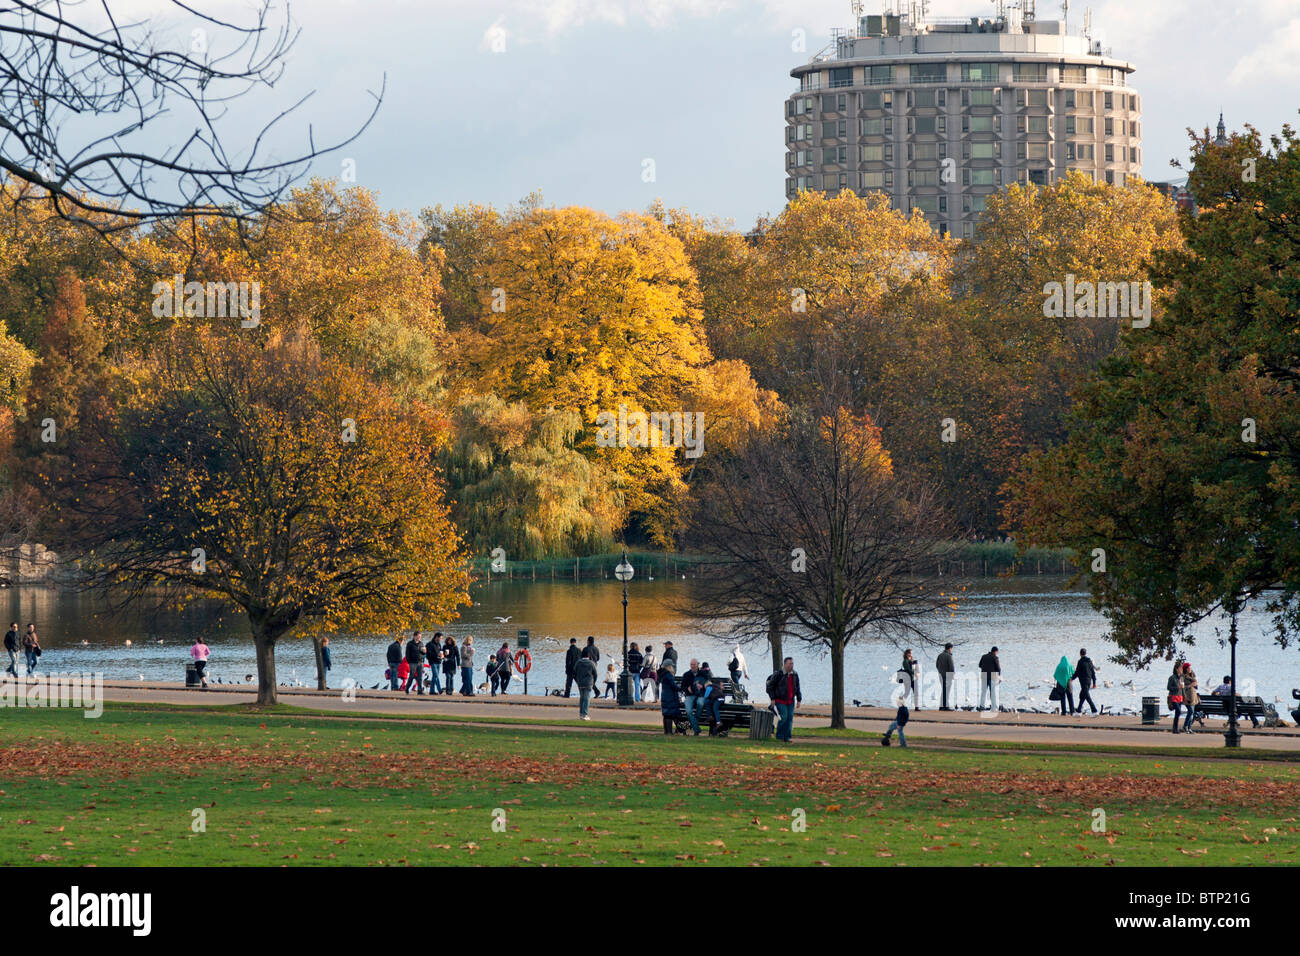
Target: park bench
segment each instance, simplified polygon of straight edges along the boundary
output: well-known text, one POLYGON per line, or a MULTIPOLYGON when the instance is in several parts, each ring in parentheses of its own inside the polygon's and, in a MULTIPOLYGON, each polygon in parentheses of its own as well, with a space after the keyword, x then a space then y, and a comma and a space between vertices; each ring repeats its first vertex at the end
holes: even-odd
MULTIPOLYGON (((1237 717, 1251 719, 1252 725, 1257 726, 1260 718, 1265 720, 1266 726, 1273 727, 1277 726, 1278 718, 1275 708, 1265 704, 1261 697, 1242 697, 1238 696, 1236 700, 1237 717)), ((1196 707, 1196 719, 1203 721, 1204 717, 1211 716, 1228 718, 1229 712, 1230 697, 1209 695, 1201 697, 1196 707)))
MULTIPOLYGON (((720 733, 724 735, 737 728, 749 730, 754 707, 747 703, 748 699, 743 687, 736 685, 731 679, 712 676, 710 682, 715 689, 719 698, 718 713, 720 733)), ((683 699, 683 712, 676 718, 675 722, 678 732, 689 733, 689 720, 684 711, 685 704, 683 699)), ((705 711, 701 711, 701 721, 707 724, 710 715, 705 711)), ((683 677, 675 678, 680 693, 683 677)))

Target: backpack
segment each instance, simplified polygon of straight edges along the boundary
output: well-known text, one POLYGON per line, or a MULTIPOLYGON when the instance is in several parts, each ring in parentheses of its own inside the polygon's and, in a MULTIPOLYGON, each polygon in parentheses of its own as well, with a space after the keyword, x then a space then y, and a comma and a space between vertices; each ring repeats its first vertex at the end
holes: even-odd
POLYGON ((775 698, 779 695, 781 680, 784 672, 778 671, 772 674, 767 678, 766 685, 766 693, 771 698, 775 698))

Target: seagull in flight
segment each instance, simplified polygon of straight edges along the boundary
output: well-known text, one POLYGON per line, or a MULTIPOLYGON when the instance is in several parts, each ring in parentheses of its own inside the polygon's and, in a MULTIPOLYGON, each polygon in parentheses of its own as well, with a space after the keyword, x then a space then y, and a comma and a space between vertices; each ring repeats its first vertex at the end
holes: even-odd
POLYGON ((496 616, 495 619, 499 622, 504 624, 509 622, 513 616, 501 617, 503 616, 496 616))

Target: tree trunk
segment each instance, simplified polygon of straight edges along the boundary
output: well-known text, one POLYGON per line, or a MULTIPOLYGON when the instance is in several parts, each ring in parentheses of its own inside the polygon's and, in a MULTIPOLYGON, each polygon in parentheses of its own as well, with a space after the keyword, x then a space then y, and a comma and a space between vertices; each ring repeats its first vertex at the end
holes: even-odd
POLYGON ((838 638, 833 638, 830 643, 832 674, 832 696, 831 729, 845 729, 844 708, 844 642, 838 638))
POLYGON ((774 673, 781 670, 783 661, 782 646, 782 628, 784 621, 770 615, 768 621, 768 638, 772 656, 772 672, 774 673))
POLYGON ((326 677, 324 666, 321 637, 314 637, 313 640, 315 661, 317 674, 317 690, 326 690, 326 677))
POLYGON ((261 629, 254 629, 258 682, 258 705, 273 705, 277 703, 277 688, 274 651, 276 639, 261 629))

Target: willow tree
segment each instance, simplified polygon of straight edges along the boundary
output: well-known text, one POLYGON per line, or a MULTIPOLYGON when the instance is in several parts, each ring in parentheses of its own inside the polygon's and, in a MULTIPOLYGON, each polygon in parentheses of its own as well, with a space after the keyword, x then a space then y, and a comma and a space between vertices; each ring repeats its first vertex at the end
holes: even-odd
POLYGON ((119 603, 142 599, 160 587, 180 598, 216 597, 244 611, 256 649, 259 704, 276 702, 275 645, 286 636, 391 631, 420 616, 448 619, 466 601, 467 574, 434 455, 443 431, 426 409, 404 403, 351 366, 322 354, 306 331, 271 335, 264 340, 237 329, 176 329, 159 343, 150 361, 108 386, 98 416, 86 417, 66 433, 66 468, 43 477, 52 504, 51 529, 64 550, 77 553, 92 585, 108 589, 119 603))

